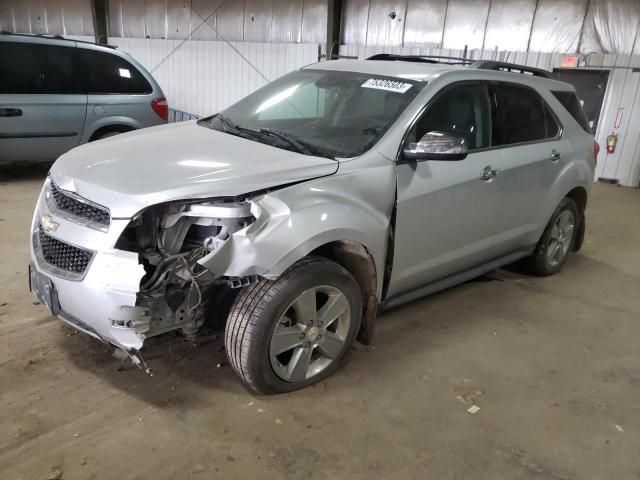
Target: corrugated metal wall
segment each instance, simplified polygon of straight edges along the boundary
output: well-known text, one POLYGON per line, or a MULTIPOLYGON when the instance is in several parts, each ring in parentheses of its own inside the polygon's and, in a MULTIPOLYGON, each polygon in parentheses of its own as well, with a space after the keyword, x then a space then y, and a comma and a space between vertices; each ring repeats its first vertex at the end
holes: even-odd
POLYGON ((327 0, 113 0, 109 0, 110 20, 110 36, 161 39, 183 39, 195 30, 193 38, 199 40, 220 40, 219 36, 231 41, 288 42, 299 43, 324 43, 326 38, 327 0), (205 18, 209 19, 206 25, 202 23, 205 18))
POLYGON ((0 5, 0 30, 9 31, 18 33, 53 34, 91 36, 94 32, 90 0, 70 0, 58 1, 36 0, 25 0, 17 1, 1 0, 0 5))
POLYGON ((639 34, 640 30, 640 0, 406 0, 402 1, 382 0, 345 0, 341 43, 380 46, 424 46, 451 49, 495 49, 515 51, 605 53, 640 54, 639 34))
MULTIPOLYGON (((186 42, 162 63, 153 73, 163 89, 170 103, 170 107, 202 116, 212 114, 226 107, 267 83, 262 74, 270 81, 301 67, 318 61, 318 45, 311 44, 231 42, 232 47, 223 41, 198 40, 186 42), (240 55, 233 49, 239 50, 240 55)), ((179 45, 179 40, 123 38, 110 38, 109 43, 130 54, 151 71, 179 45)))

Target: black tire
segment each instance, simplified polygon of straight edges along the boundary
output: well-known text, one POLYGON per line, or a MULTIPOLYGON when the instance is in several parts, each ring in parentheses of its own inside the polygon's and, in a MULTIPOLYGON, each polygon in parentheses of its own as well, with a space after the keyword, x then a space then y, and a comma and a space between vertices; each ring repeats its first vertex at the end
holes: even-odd
POLYGON ((522 261, 522 265, 526 273, 538 276, 549 276, 555 274, 560 271, 572 251, 575 244, 577 235, 579 235, 581 218, 577 205, 571 198, 565 197, 560 203, 548 223, 532 255, 526 258, 522 261), (574 226, 569 243, 569 247, 566 252, 559 261, 555 262, 551 261, 547 253, 552 241, 552 233, 554 226, 564 212, 570 212, 573 217, 574 226))
POLYGON ((246 386, 251 390, 260 394, 284 393, 308 386, 332 375, 340 366, 354 341, 360 326, 362 311, 361 293, 358 284, 353 277, 346 269, 334 262, 320 257, 307 257, 296 263, 276 280, 263 279, 243 289, 237 297, 231 309, 225 330, 225 346, 230 364, 246 386), (342 350, 329 365, 318 373, 302 381, 294 382, 285 381, 277 375, 271 363, 270 348, 273 333, 287 309, 303 292, 326 284, 337 289, 346 297, 351 315, 342 350))

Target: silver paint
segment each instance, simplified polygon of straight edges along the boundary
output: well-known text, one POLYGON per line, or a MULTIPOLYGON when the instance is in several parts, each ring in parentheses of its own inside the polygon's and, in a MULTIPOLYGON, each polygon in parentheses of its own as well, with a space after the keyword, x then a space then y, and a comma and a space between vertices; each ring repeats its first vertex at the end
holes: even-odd
MULTIPOLYGON (((335 160, 302 155, 207 129, 193 122, 152 128, 80 147, 62 156, 53 166, 50 174, 58 186, 111 209, 113 219, 107 233, 91 229, 51 212, 42 193, 34 215, 34 231, 43 215, 51 215, 60 226, 52 235, 97 252, 84 281, 75 283, 56 276, 36 260, 36 268, 55 282, 64 316, 84 322, 103 339, 128 350, 141 348, 145 337, 179 327, 187 332, 199 325, 197 316, 153 328, 154 317, 169 312, 161 299, 136 304, 144 271, 136 253, 116 249, 114 245, 131 220, 150 206, 169 203, 183 213, 183 201, 197 202, 192 213, 174 218, 179 222, 187 218, 206 218, 206 207, 217 209, 216 202, 225 197, 249 203, 250 221, 237 223, 228 235, 220 235, 197 261, 213 279, 236 278, 249 283, 256 276, 274 279, 301 258, 325 244, 346 240, 362 245, 375 262, 378 301, 396 299, 425 284, 449 286, 445 279, 463 280, 485 268, 496 267, 530 253, 560 200, 575 186, 589 191, 593 176, 592 137, 583 131, 548 90, 573 88, 557 81, 516 74, 414 63, 371 61, 334 61, 310 67, 361 72, 422 80, 426 85, 374 148, 361 156, 335 160), (395 163, 406 131, 435 94, 452 83, 473 79, 517 82, 537 89, 556 113, 563 128, 562 137, 548 142, 471 152, 465 160, 395 163), (392 272, 387 297, 383 297, 390 223, 397 200, 392 272), (479 177, 487 166, 500 173, 488 183, 479 177), (559 159, 551 158, 553 151, 563 153, 559 159)), ((191 264, 180 276, 188 285, 195 270, 191 264)), ((237 210, 236 217, 247 217, 246 206, 239 205, 237 210)))

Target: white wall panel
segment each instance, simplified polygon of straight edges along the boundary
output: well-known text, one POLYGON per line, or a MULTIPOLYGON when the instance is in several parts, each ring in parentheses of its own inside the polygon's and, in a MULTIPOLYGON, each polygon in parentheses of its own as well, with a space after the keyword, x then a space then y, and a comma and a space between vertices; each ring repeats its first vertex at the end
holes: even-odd
MULTIPOLYGON (((268 82, 260 74, 261 72, 269 81, 318 60, 318 46, 314 44, 299 44, 232 42, 232 47, 221 41, 194 41, 186 41, 180 48, 152 73, 163 89, 172 108, 203 116, 212 114, 226 107, 268 82), (250 63, 244 60, 233 48, 237 49, 250 63)), ((110 38, 109 43, 130 54, 150 71, 162 61, 181 41, 166 39, 110 38)))
POLYGON ((366 43, 369 45, 374 45, 397 46, 402 45, 406 8, 406 0, 398 0, 394 1, 384 0, 370 0, 370 6, 368 14, 368 22, 366 32, 366 43))
POLYGON ((489 10, 490 0, 449 0, 445 21, 443 47, 447 48, 464 49, 465 45, 469 49, 477 49, 483 47, 486 27, 489 10))
POLYGON ((640 72, 632 72, 628 82, 628 89, 630 92, 635 89, 635 93, 631 99, 631 108, 629 108, 627 118, 623 119, 625 128, 624 132, 619 133, 624 136, 620 151, 620 156, 615 173, 615 178, 619 179, 619 183, 624 186, 639 186, 640 178, 639 172, 640 162, 640 72))
POLYGON ((419 44, 427 46, 441 47, 444 29, 444 25, 447 9, 447 3, 440 0, 409 0, 408 3, 405 25, 404 40, 404 45, 419 44))
POLYGON ((603 177, 607 178, 604 171, 609 172, 615 169, 615 164, 617 157, 606 152, 606 137, 612 132, 626 82, 628 72, 623 69, 616 69, 610 73, 609 79, 600 117, 598 131, 596 135, 596 139, 601 147, 601 152, 598 158, 598 163, 595 174, 596 178, 603 177))
POLYGON ((498 46, 503 49, 513 51, 527 51, 529 39, 534 14, 536 6, 536 0, 492 0, 489 13, 484 41, 484 48, 492 49, 498 46))

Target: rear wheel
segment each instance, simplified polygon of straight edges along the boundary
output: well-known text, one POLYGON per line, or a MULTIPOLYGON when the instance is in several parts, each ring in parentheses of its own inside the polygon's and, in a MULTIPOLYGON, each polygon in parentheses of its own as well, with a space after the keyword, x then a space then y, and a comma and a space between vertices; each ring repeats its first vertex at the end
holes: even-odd
POLYGON ((225 344, 230 362, 247 387, 258 393, 278 393, 290 391, 309 385, 329 376, 337 370, 350 348, 359 329, 362 307, 360 290, 355 280, 347 270, 334 262, 321 258, 302 259, 275 281, 264 279, 246 288, 238 295, 231 310, 225 331, 225 344))
POLYGON ((543 233, 533 254, 524 261, 524 265, 528 272, 535 275, 544 276, 552 275, 560 271, 573 247, 578 230, 580 217, 576 203, 570 198, 564 198, 552 216, 543 233))

